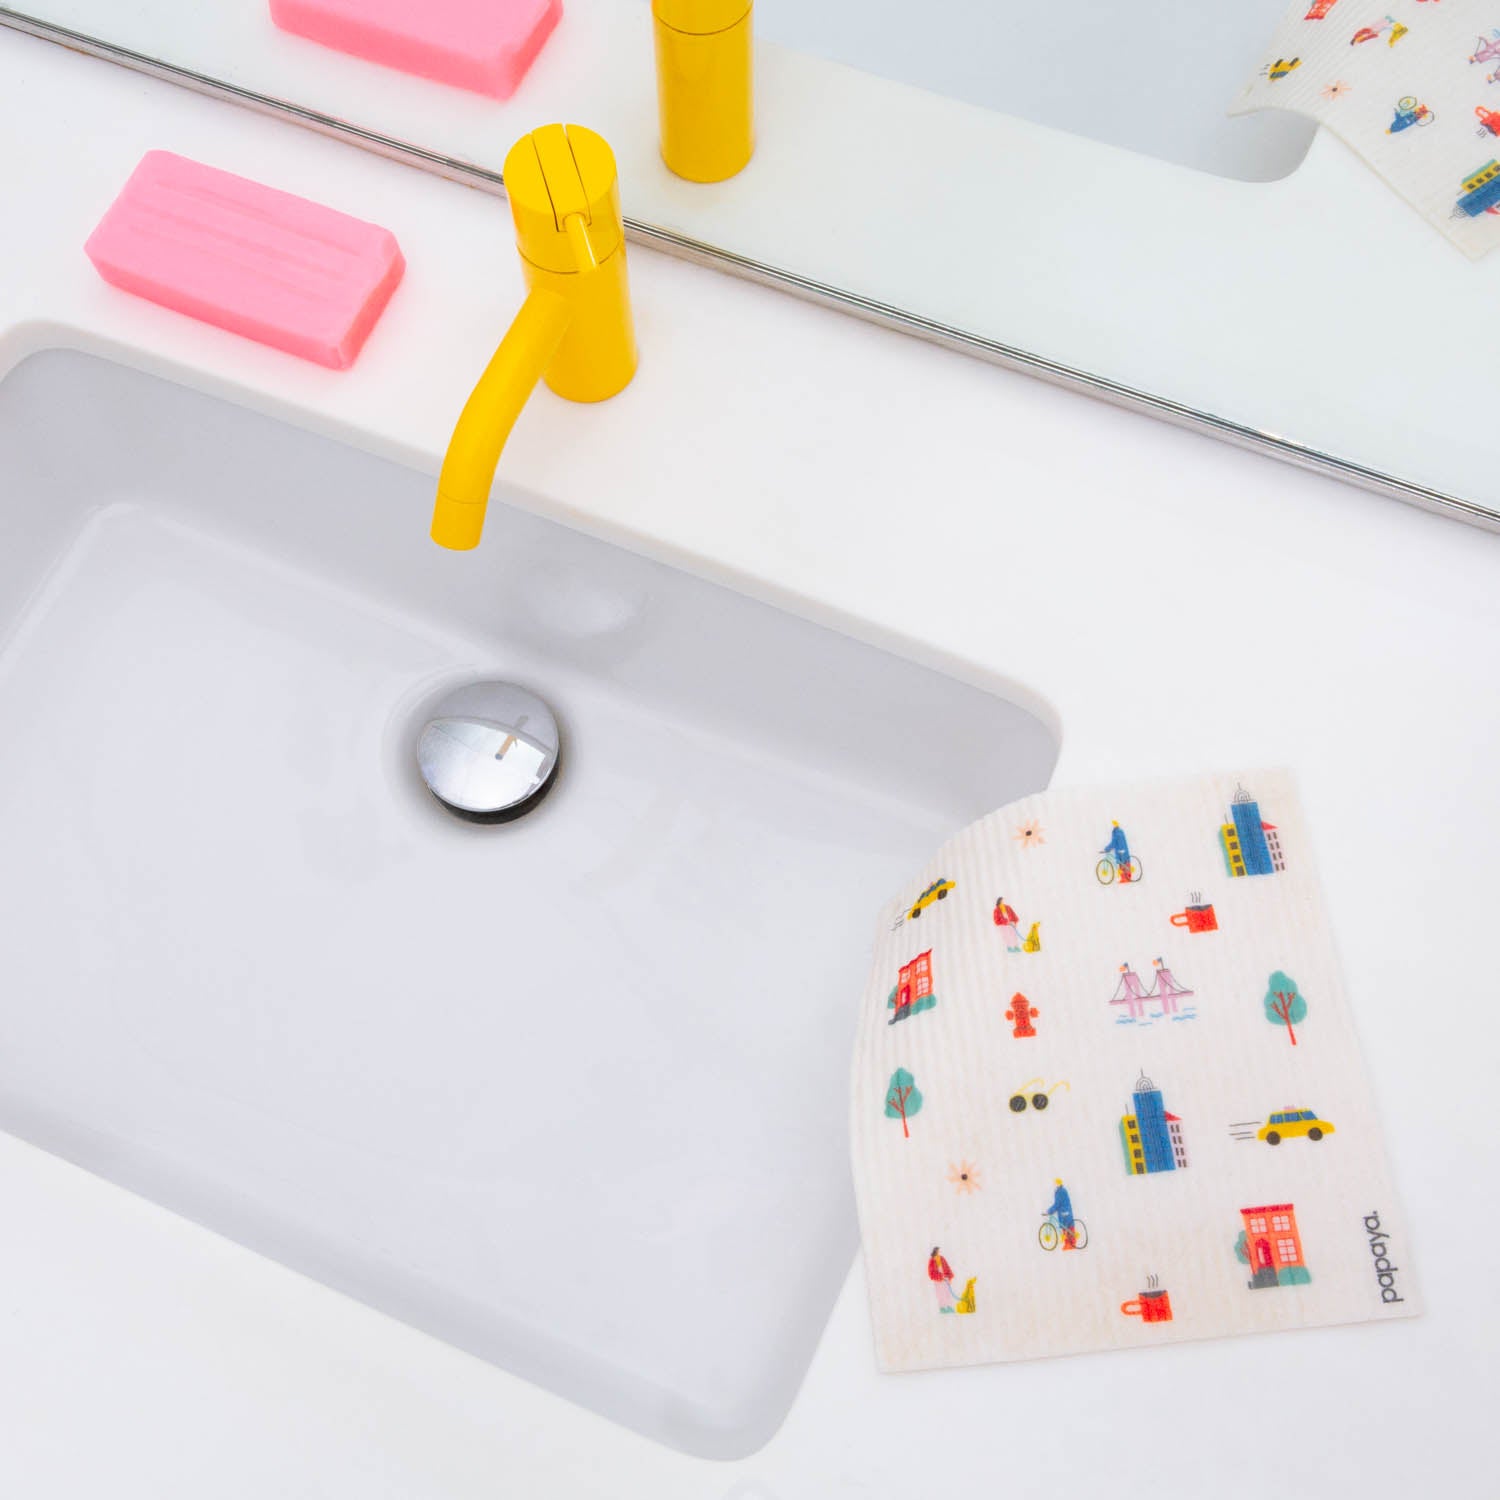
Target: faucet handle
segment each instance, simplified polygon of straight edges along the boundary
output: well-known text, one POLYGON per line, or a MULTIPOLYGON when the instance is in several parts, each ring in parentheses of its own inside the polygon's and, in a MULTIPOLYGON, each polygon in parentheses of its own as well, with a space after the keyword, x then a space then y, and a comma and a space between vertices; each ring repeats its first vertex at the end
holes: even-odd
POLYGON ((534 130, 517 141, 505 158, 503 178, 514 221, 517 245, 522 257, 537 269, 564 274, 595 269, 623 242, 624 233, 615 156, 605 139, 583 126, 553 124, 534 130))
POLYGON ((580 272, 598 270, 599 262, 591 243, 585 217, 582 213, 574 213, 565 216, 564 225, 573 249, 576 263, 580 272))

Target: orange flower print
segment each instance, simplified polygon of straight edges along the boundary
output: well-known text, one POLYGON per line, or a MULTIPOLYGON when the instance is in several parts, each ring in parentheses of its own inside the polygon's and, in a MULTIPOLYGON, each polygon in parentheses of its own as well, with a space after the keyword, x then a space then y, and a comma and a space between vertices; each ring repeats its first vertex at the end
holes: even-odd
POLYGON ((1034 820, 1028 820, 1015 831, 1013 837, 1023 847, 1032 847, 1046 843, 1043 829, 1039 823, 1034 820))
POLYGON ((982 1186, 980 1170, 976 1164, 966 1159, 957 1164, 950 1164, 947 1179, 954 1187, 957 1195, 968 1195, 980 1190, 982 1186))

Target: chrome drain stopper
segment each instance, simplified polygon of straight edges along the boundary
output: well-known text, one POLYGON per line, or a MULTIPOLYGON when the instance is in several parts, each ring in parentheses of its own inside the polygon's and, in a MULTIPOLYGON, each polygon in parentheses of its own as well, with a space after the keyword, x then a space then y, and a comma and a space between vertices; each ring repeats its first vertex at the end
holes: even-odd
POLYGON ((454 691, 437 704, 418 738, 418 762, 426 786, 445 807, 468 820, 485 823, 510 821, 535 808, 552 785, 560 760, 559 728, 553 713, 539 697, 518 685, 495 681, 470 684, 454 691))

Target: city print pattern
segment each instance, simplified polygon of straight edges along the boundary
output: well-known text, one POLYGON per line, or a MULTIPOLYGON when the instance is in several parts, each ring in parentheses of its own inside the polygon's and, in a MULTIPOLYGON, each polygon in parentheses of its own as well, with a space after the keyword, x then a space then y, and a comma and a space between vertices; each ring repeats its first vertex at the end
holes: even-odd
POLYGON ((1256 77, 1246 84, 1231 114, 1269 107, 1297 111, 1328 125, 1358 151, 1438 228, 1475 258, 1500 243, 1500 12, 1490 0, 1294 0, 1275 32, 1256 77))
MULTIPOLYGON (((940 912, 946 922, 978 922, 986 910, 1008 956, 1040 951, 1040 916, 1023 939, 1016 906, 1008 895, 960 890, 956 880, 942 876, 920 891, 896 926, 921 922, 921 937, 931 942, 899 967, 886 1001, 888 1026, 915 1019, 937 1007, 936 980, 943 929, 926 914, 940 912)), ((1312 1280, 1293 1201, 1225 1206, 1225 1263, 1239 1263, 1248 1291, 1304 1285, 1312 1280)), ((1132 1178, 1179 1172, 1190 1168, 1185 1122, 1168 1107, 1165 1089, 1143 1070, 1121 1089, 1128 1103, 1117 1124, 1123 1169, 1132 1178)), ((1238 786, 1216 827, 1204 830, 1204 859, 1216 854, 1229 881, 1276 876, 1288 867, 1280 830, 1247 787, 1238 786)), ((1119 965, 1114 991, 1107 1001, 1115 1026, 1141 1028, 1190 1020, 1197 1014, 1194 989, 1179 980, 1163 954, 1137 966, 1128 956, 1119 965)), ((1143 886, 1148 877, 1135 836, 1149 849, 1151 829, 1128 830, 1112 819, 1091 874, 1096 885, 1114 892, 1143 886)), ((973 1316, 982 1309, 981 1269, 966 1263, 956 1271, 941 1244, 933 1244, 924 1267, 940 1316, 973 1316)), ((1054 1176, 1036 1240, 1043 1252, 1078 1253, 1089 1247, 1088 1226, 1065 1179, 1054 1176)), ((1322 1141, 1337 1128, 1308 1108, 1269 1110, 1264 1120, 1231 1123, 1231 1138, 1279 1146, 1283 1140, 1322 1141)), ((1278 969, 1267 976, 1264 996, 1214 996, 1214 1004, 1254 1002, 1297 1045, 1295 1026, 1308 1018, 1308 1002, 1291 976, 1278 969)), ((910 1067, 897 1064, 889 1074, 883 1113, 910 1140, 925 1098, 910 1067)), ((1182 910, 1158 912, 1161 937, 1220 933, 1216 907, 1194 890, 1182 910)), ((1175 1318, 1169 1289, 1152 1270, 1138 1294, 1119 1303, 1119 1316, 1166 1324, 1175 1318)), ((1007 1104, 1012 1114, 1039 1117, 1070 1084, 1038 1077, 1012 1087, 1007 1104)), ((1010 995, 1003 1015, 1016 1042, 1036 1037, 1041 1008, 1019 989, 1010 995)), ((949 1168, 947 1179, 961 1195, 979 1192, 983 1181, 979 1165, 962 1158, 949 1168)), ((1014 834, 1020 846, 1040 850, 1046 843, 1045 828, 1030 822, 1014 834)))

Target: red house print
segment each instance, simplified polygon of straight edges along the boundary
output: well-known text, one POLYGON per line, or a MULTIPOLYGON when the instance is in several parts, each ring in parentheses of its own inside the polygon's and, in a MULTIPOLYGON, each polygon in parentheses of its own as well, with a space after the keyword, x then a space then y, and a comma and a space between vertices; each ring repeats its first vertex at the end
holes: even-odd
POLYGON ((1243 1229, 1235 1248, 1237 1256, 1252 1269, 1252 1278, 1248 1284, 1252 1289, 1309 1283, 1311 1278, 1304 1261, 1303 1250, 1293 1205, 1288 1203, 1241 1208, 1243 1229))
POLYGON ((933 986, 932 957, 931 950, 927 950, 899 969, 897 985, 888 996, 888 1007, 894 1012, 888 1019, 888 1025, 934 1007, 936 1002, 933 986))
POLYGON ((903 1008, 933 993, 932 978, 931 950, 927 950, 899 970, 897 1006, 903 1008))

